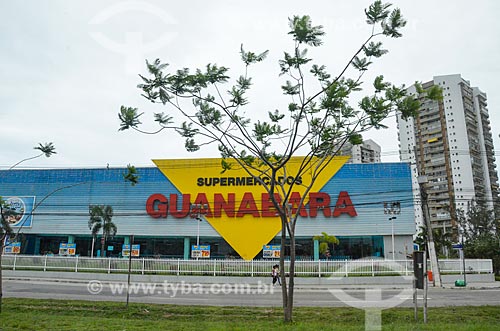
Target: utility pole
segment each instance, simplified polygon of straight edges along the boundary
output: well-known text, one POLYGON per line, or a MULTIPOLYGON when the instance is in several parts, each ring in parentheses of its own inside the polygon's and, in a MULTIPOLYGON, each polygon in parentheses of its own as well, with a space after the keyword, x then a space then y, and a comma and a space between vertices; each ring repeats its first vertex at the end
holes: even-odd
POLYGON ((422 207, 424 214, 424 218, 427 230, 427 243, 432 272, 433 272, 434 284, 438 287, 442 287, 441 279, 436 251, 433 236, 432 227, 430 219, 429 209, 428 205, 427 194, 425 188, 425 183, 427 183, 427 177, 418 175, 418 181, 420 188, 420 194, 422 203, 422 207))
MULTIPOLYGON (((431 268, 433 273, 434 283, 436 287, 442 287, 441 277, 439 269, 438 261, 433 236, 431 221, 429 211, 428 201, 428 197, 425 185, 428 181, 427 176, 422 173, 421 164, 419 161, 417 150, 417 144, 414 147, 414 153, 415 163, 417 174, 417 179, 419 187, 419 192, 421 200, 421 205, 427 231, 427 248, 431 264, 431 268)), ((420 142, 420 157, 423 164, 423 147, 420 142)))

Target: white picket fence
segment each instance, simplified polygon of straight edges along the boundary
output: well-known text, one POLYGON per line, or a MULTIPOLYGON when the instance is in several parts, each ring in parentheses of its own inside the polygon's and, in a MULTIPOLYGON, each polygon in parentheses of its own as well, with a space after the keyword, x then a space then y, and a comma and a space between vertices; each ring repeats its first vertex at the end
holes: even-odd
MULTIPOLYGON (((253 260, 249 261, 229 259, 197 260, 140 258, 132 258, 131 272, 141 274, 188 275, 226 276, 268 276, 274 264, 278 264, 278 260, 253 260)), ((413 261, 407 260, 361 259, 363 260, 335 260, 295 261, 295 276, 314 277, 321 277, 338 276, 342 277, 359 276, 413 275, 413 261)), ((128 258, 106 258, 43 256, 19 255, 2 255, 2 268, 13 270, 32 270, 55 271, 82 272, 122 273, 128 272, 129 264, 128 258)), ((470 274, 485 273, 493 273, 492 259, 465 259, 465 271, 470 274)), ((464 269, 462 260, 439 260, 441 273, 454 274, 462 274, 464 269)), ((285 262, 285 273, 289 271, 289 261, 285 262)))

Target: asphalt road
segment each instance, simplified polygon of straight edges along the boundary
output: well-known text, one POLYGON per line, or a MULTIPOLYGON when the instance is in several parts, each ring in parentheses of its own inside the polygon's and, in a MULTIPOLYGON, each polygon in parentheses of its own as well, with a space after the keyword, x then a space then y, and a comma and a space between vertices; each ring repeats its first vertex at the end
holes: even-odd
MULTIPOLYGON (((130 298, 130 302, 191 305, 232 306, 262 306, 277 307, 281 306, 281 287, 272 287, 268 284, 196 284, 180 282, 155 284, 147 283, 132 283, 130 298)), ((96 301, 126 301, 126 284, 92 281, 67 281, 59 282, 30 279, 32 280, 4 280, 3 286, 4 298, 70 299, 96 301)), ((413 307, 412 289, 377 288, 355 289, 342 289, 333 287, 321 288, 316 286, 308 288, 302 287, 297 288, 295 292, 295 306, 316 306, 331 307, 352 306, 360 308, 369 307, 388 308, 396 306, 407 307, 413 307)), ((500 305, 500 287, 481 289, 459 288, 430 288, 428 294, 428 307, 471 305, 500 305)), ((423 290, 418 290, 418 303, 421 307, 423 303, 423 290)))

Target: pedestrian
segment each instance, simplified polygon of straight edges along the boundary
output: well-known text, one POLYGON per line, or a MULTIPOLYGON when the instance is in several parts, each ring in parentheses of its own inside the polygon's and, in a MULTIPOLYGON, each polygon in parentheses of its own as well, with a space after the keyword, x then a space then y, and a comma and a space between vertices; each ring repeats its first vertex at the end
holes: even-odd
POLYGON ((272 269, 272 281, 273 285, 275 285, 277 281, 280 286, 281 286, 280 274, 279 269, 279 265, 277 264, 275 264, 272 269))

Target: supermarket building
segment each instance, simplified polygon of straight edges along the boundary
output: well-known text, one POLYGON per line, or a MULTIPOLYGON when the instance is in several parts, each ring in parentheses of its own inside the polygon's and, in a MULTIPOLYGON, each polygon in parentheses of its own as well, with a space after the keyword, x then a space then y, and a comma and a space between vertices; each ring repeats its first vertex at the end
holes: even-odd
MULTIPOLYGON (((139 183, 134 186, 124 180, 125 168, 20 170, 0 170, 0 195, 18 211, 17 217, 10 220, 21 246, 21 254, 58 254, 61 244, 74 244, 77 256, 96 256, 100 247, 99 239, 93 242, 89 225, 89 205, 111 205, 114 211, 113 221, 118 229, 116 236, 106 241, 106 256, 119 256, 133 234, 134 244, 140 244, 140 256, 190 259, 194 245, 199 244, 209 248, 209 258, 230 258, 263 259, 263 245, 280 245, 280 221, 259 181, 245 173, 231 170, 221 174, 220 159, 181 159, 177 160, 154 160, 156 167, 138 167, 139 183), (192 204, 205 206, 200 222, 190 210, 192 204)), ((302 206, 296 228, 297 259, 320 259, 319 244, 313 237, 325 233, 336 236, 340 241, 330 253, 330 259, 355 259, 367 257, 379 257, 403 259, 412 253, 415 224, 410 166, 406 163, 346 164, 346 158, 334 161, 308 194, 306 203, 302 206)), ((300 185, 296 185, 299 189, 291 195, 291 202, 295 213, 301 197, 300 185)), ((283 176, 282 180, 300 184, 308 179, 283 176)), ((269 179, 260 177, 263 182, 269 179)))

